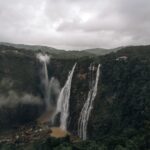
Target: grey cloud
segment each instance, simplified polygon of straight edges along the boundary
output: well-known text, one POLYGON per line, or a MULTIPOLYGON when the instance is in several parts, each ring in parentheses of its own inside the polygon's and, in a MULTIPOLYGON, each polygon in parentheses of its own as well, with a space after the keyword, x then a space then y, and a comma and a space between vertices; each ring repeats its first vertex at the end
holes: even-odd
POLYGON ((80 49, 96 47, 102 47, 109 48, 124 45, 139 44, 149 44, 150 40, 150 33, 149 29, 150 23, 150 0, 104 0, 61 0, 18 0, 6 0, 4 1, 0 1, 0 41, 5 41, 9 42, 33 44, 42 44, 56 47, 57 48, 76 49, 80 49))

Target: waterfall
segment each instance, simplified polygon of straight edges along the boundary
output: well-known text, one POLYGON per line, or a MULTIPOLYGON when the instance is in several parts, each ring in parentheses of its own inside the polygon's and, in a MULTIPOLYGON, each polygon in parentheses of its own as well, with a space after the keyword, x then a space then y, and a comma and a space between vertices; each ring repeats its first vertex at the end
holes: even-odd
MULTIPOLYGON (((100 71, 100 63, 97 68, 95 83, 92 86, 91 84, 90 90, 89 90, 87 99, 81 111, 78 123, 78 133, 79 137, 83 139, 84 140, 86 140, 87 136, 87 127, 90 114, 93 107, 93 102, 96 96, 97 92, 97 88, 99 79, 100 71)), ((93 68, 92 71, 94 70, 93 68)), ((91 80, 93 80, 92 78, 91 80)))
POLYGON ((46 105, 47 112, 49 110, 50 106, 50 101, 49 86, 50 86, 49 81, 48 73, 47 64, 49 63, 50 57, 46 54, 39 53, 38 52, 37 57, 43 65, 42 76, 42 82, 44 86, 45 90, 44 97, 46 105))
POLYGON ((67 121, 69 114, 69 102, 70 96, 71 84, 74 71, 75 69, 76 65, 75 63, 71 71, 68 76, 67 80, 59 95, 57 102, 57 106, 56 111, 54 115, 53 120, 54 120, 57 114, 60 113, 60 127, 62 130, 66 130, 67 128, 67 121))

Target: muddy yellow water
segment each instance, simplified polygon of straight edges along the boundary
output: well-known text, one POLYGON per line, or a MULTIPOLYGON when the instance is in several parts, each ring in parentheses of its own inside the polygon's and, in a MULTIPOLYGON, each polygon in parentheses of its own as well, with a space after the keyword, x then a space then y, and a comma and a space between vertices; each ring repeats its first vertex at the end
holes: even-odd
POLYGON ((57 127, 52 127, 51 129, 52 133, 51 131, 50 136, 57 138, 61 138, 66 136, 70 134, 68 132, 61 129, 57 127))

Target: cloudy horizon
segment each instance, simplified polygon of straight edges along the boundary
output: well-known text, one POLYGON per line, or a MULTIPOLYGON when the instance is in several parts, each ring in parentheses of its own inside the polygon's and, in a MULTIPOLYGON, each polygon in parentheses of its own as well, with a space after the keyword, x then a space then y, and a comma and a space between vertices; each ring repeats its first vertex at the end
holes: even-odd
POLYGON ((98 47, 103 48, 111 48, 130 45, 143 45, 150 44, 150 32, 149 28, 150 24, 150 1, 148 0, 105 0, 41 0, 12 0, 6 0, 4 1, 0 0, 0 42, 6 42, 37 45, 44 45, 53 47, 61 49, 73 49, 77 50, 81 49, 94 48, 98 47))

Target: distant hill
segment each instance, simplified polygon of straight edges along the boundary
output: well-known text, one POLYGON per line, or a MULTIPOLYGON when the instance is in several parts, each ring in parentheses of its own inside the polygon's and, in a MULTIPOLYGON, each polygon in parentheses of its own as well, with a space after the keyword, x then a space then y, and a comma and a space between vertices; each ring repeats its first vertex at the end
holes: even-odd
POLYGON ((68 56, 72 56, 72 55, 76 57, 91 56, 103 55, 113 52, 115 52, 121 49, 122 47, 111 49, 98 48, 88 49, 83 50, 79 51, 76 50, 72 51, 68 51, 61 49, 57 49, 52 47, 37 45, 30 45, 20 44, 16 44, 4 42, 0 42, 0 45, 6 46, 10 46, 18 49, 33 50, 36 51, 40 50, 43 51, 48 52, 53 55, 62 55, 64 54, 68 56))
POLYGON ((33 50, 37 51, 40 50, 53 53, 54 54, 58 54, 66 52, 64 51, 66 50, 62 50, 56 49, 52 47, 37 45, 30 45, 20 44, 16 44, 4 42, 0 42, 0 45, 6 46, 10 46, 18 49, 33 50))
POLYGON ((115 52, 123 48, 124 47, 117 47, 119 48, 109 49, 99 48, 89 49, 83 50, 85 51, 92 54, 97 55, 103 55, 108 54, 112 52, 115 52))
POLYGON ((85 51, 69 51, 58 49, 52 47, 44 46, 36 45, 32 45, 16 44, 10 43, 0 42, 0 50, 10 50, 8 51, 16 50, 25 51, 26 49, 26 52, 30 53, 30 51, 35 52, 44 52, 48 53, 52 56, 56 58, 70 59, 74 58, 87 57, 94 57, 95 55, 91 53, 89 53, 85 51))

